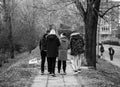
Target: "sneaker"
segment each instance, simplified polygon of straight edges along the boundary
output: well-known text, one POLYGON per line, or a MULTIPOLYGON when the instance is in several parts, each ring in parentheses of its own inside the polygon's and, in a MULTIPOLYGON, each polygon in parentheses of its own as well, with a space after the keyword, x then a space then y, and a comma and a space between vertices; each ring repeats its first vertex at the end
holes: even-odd
POLYGON ((73 73, 74 75, 78 74, 78 71, 73 73))
POLYGON ((60 71, 57 72, 60 74, 60 71))
POLYGON ((79 73, 82 71, 77 71, 79 73))
POLYGON ((74 70, 74 72, 77 72, 79 70, 74 70))
POLYGON ((44 72, 42 72, 41 75, 44 75, 44 72))
POLYGON ((66 72, 64 72, 63 75, 66 75, 66 72))
POLYGON ((56 77, 56 75, 54 74, 51 75, 54 77, 56 77))
POLYGON ((81 69, 78 69, 78 71, 81 71, 81 69))
POLYGON ((47 74, 52 75, 52 73, 50 72, 47 74))

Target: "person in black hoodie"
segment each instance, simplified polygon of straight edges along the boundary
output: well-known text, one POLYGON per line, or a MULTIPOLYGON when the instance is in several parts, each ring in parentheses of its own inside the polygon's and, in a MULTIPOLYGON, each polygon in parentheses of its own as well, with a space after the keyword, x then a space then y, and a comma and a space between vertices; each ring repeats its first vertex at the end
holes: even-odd
POLYGON ((101 44, 100 50, 101 54, 100 57, 103 58, 103 54, 105 50, 104 49, 103 44, 101 44))
POLYGON ((54 29, 52 29, 48 35, 47 38, 47 54, 48 66, 48 70, 49 74, 52 74, 50 75, 55 76, 55 69, 56 61, 56 57, 58 57, 58 51, 60 44, 60 42, 58 38, 54 29))
POLYGON ((47 45, 46 42, 46 38, 49 32, 49 31, 48 29, 41 39, 39 43, 40 52, 41 56, 41 75, 45 74, 44 73, 44 67, 46 59, 47 53, 46 55, 47 50, 46 49, 47 45))
POLYGON ((113 56, 115 52, 113 48, 111 47, 109 47, 108 50, 109 50, 110 60, 113 61, 113 56))

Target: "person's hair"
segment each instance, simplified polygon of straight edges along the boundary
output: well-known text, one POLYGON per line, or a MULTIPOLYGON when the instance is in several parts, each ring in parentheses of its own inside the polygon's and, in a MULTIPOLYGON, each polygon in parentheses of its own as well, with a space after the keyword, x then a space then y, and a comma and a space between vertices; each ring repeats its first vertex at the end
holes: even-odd
POLYGON ((43 37, 43 38, 47 38, 46 37, 47 34, 44 34, 43 37))
POLYGON ((62 35, 66 36, 66 33, 62 33, 62 35))
POLYGON ((50 24, 49 27, 50 30, 53 28, 54 24, 50 24))

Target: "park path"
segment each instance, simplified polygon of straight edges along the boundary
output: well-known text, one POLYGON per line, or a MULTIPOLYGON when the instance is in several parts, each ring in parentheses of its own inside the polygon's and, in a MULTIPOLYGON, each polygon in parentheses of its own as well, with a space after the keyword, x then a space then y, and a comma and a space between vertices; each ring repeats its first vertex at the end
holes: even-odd
POLYGON ((113 64, 114 65, 118 66, 119 68, 120 66, 120 46, 107 45, 104 45, 105 51, 104 55, 104 59, 113 64), (115 52, 113 61, 110 61, 109 53, 108 52, 108 48, 111 46, 114 48, 115 52))
POLYGON ((56 71, 56 77, 52 77, 52 76, 47 74, 47 71, 45 71, 45 75, 41 75, 40 73, 36 76, 31 87, 81 87, 81 82, 80 84, 74 74, 72 67, 69 61, 67 63, 67 74, 65 75, 61 74, 63 73, 59 74, 57 72, 57 68, 56 71))
MULTIPOLYGON (((32 87, 83 87, 84 82, 83 84, 82 82, 82 78, 81 77, 81 81, 77 79, 76 75, 78 75, 74 73, 73 70, 72 66, 71 61, 70 59, 67 60, 67 64, 66 73, 68 74, 64 75, 62 73, 63 72, 62 70, 60 75, 59 73, 58 75, 57 70, 57 65, 56 68, 56 77, 52 77, 52 76, 48 74, 47 69, 45 70, 45 74, 43 75, 42 76, 40 71, 39 70, 39 74, 35 77, 31 86, 32 87)), ((68 58, 70 58, 70 55, 68 55, 68 58)))

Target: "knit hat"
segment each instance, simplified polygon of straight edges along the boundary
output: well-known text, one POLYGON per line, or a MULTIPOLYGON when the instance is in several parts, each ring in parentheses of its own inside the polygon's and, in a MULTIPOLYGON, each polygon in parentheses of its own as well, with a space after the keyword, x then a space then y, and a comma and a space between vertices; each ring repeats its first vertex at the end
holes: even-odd
POLYGON ((55 30, 53 29, 52 29, 49 34, 56 34, 55 30))
POLYGON ((81 34, 78 32, 74 32, 76 33, 72 33, 70 36, 81 34))

